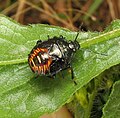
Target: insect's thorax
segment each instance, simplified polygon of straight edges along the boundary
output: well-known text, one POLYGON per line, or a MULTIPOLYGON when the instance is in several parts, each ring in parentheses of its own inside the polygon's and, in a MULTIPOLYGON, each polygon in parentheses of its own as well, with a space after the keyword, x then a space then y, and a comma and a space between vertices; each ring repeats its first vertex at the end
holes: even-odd
POLYGON ((70 66, 72 55, 73 57, 73 52, 72 51, 69 47, 69 44, 65 42, 59 41, 61 42, 57 41, 59 42, 52 43, 49 47, 48 45, 48 49, 49 53, 48 53, 52 60, 51 66, 50 67, 50 71, 51 75, 53 75, 62 70, 70 66))

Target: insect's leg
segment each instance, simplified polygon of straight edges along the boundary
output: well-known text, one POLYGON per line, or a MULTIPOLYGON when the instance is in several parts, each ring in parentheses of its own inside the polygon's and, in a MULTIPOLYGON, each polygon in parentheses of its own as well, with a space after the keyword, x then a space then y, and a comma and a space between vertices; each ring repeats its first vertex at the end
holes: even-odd
POLYGON ((63 71, 60 72, 63 79, 64 79, 63 71))
POLYGON ((53 79, 57 78, 56 77, 56 74, 55 74, 50 77, 53 79))
POLYGON ((74 74, 72 66, 70 64, 70 67, 69 67, 71 71, 71 77, 75 85, 77 85, 76 81, 74 79, 74 74))
POLYGON ((50 37, 51 36, 47 35, 49 41, 50 38, 50 37))
POLYGON ((75 85, 77 85, 76 81, 74 79, 74 74, 73 69, 71 65, 68 65, 68 67, 63 69, 62 71, 68 69, 70 69, 71 73, 71 78, 73 81, 75 85))
POLYGON ((56 74, 55 74, 52 76, 54 80, 56 78, 56 74))
POLYGON ((36 75, 35 78, 38 78, 39 76, 40 75, 36 75))
POLYGON ((63 39, 64 38, 61 34, 59 37, 59 38, 63 39))
POLYGON ((38 40, 36 44, 39 44, 43 41, 40 40, 38 40))
POLYGON ((56 78, 56 74, 47 76, 48 78, 55 79, 56 78))

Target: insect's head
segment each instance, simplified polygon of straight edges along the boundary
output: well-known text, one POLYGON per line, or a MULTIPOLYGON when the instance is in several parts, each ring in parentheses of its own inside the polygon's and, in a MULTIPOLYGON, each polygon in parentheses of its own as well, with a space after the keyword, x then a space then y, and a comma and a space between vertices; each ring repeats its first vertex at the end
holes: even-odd
POLYGON ((74 41, 72 41, 69 43, 69 47, 74 51, 77 51, 80 47, 80 45, 78 41, 77 40, 79 33, 79 31, 76 36, 74 41))

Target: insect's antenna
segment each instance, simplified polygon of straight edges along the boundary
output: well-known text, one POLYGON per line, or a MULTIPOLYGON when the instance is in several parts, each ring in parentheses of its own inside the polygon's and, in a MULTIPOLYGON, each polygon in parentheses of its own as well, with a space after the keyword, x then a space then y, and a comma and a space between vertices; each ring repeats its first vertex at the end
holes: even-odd
POLYGON ((77 41, 78 35, 79 37, 81 27, 83 26, 83 21, 79 27, 79 30, 75 38, 75 41, 77 41))
POLYGON ((75 40, 76 42, 78 37, 80 33, 80 32, 78 32, 75 38, 75 40))

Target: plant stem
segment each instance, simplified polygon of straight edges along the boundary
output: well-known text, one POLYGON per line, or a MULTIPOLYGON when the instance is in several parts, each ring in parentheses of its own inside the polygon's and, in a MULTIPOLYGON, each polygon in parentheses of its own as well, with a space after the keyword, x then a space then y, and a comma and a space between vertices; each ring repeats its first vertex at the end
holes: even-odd
POLYGON ((85 118, 90 118, 91 110, 93 106, 93 102, 95 97, 97 93, 97 91, 95 89, 91 95, 90 94, 89 101, 88 108, 85 109, 85 118))
POLYGON ((94 100, 98 92, 98 89, 100 84, 102 80, 102 77, 100 76, 98 77, 95 79, 94 78, 95 83, 95 87, 92 93, 93 94, 90 94, 89 98, 89 102, 88 106, 85 110, 85 117, 83 118, 90 118, 91 112, 93 106, 94 100))
POLYGON ((27 58, 23 58, 25 59, 18 59, 6 61, 0 61, 0 65, 5 65, 18 64, 27 62, 27 58))
POLYGON ((120 35, 120 29, 118 29, 105 33, 101 34, 98 36, 94 37, 90 39, 85 40, 85 41, 80 44, 81 46, 81 48, 89 47, 91 45, 99 43, 105 41, 109 40, 113 38, 119 37, 120 35))

